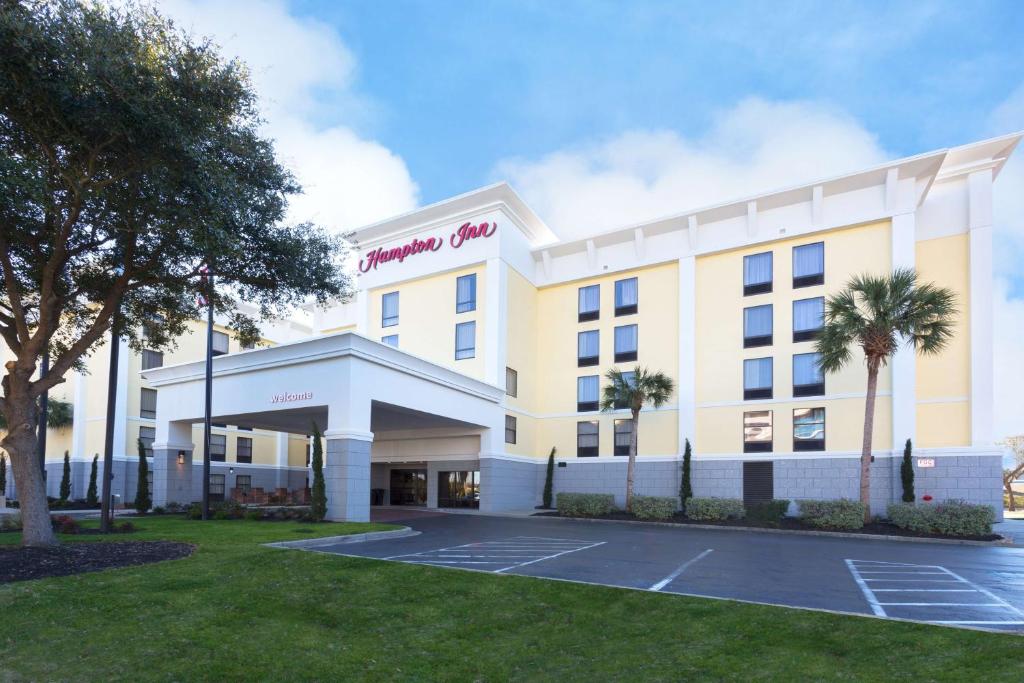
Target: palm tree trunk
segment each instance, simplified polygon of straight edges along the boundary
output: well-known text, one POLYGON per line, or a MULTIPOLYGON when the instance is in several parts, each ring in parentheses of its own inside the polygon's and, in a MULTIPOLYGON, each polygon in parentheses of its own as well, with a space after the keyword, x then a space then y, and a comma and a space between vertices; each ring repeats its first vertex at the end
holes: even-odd
POLYGON ((628 460, 627 471, 626 502, 626 511, 631 513, 634 486, 635 466, 637 451, 637 438, 639 410, 632 408, 631 427, 631 433, 628 460))
POLYGON ((871 453, 878 373, 881 361, 875 357, 868 357, 868 375, 862 448, 860 464, 860 499, 864 507, 864 523, 869 523, 871 518, 870 503, 870 493, 871 453))

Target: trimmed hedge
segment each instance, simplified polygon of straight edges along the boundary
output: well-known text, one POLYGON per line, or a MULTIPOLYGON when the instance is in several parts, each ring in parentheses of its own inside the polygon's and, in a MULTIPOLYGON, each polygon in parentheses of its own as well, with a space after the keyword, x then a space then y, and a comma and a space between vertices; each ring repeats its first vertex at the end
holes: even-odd
POLYGON ((785 499, 773 499, 773 500, 752 504, 746 507, 746 518, 752 521, 770 524, 777 526, 779 522, 786 514, 789 507, 790 501, 785 499))
POLYGON ((632 499, 632 513, 639 519, 667 519, 672 517, 676 510, 677 506, 677 497, 649 496, 634 496, 632 499))
POLYGON ((846 499, 837 500, 799 500, 799 516, 805 523, 818 528, 840 530, 855 530, 863 527, 865 510, 862 502, 846 499))
POLYGON ((613 494, 567 493, 557 493, 556 504, 559 514, 564 516, 593 517, 608 514, 614 509, 614 498, 613 494))
POLYGON ((743 519, 746 513, 742 499, 719 498, 715 497, 705 498, 692 497, 686 500, 686 515, 689 519, 701 521, 723 521, 727 519, 743 519))
POLYGON ((952 536, 990 536, 995 518, 994 512, 990 506, 970 503, 960 500, 950 500, 935 504, 894 503, 888 506, 887 515, 890 521, 897 527, 920 533, 931 533, 952 536))

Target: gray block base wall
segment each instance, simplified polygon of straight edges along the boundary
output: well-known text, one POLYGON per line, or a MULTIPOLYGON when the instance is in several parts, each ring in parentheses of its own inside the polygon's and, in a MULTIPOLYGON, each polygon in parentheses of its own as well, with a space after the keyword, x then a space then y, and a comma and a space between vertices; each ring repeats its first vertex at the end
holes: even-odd
POLYGON ((486 512, 494 512, 531 509, 540 504, 543 484, 543 465, 500 458, 485 457, 480 459, 480 510, 486 512))

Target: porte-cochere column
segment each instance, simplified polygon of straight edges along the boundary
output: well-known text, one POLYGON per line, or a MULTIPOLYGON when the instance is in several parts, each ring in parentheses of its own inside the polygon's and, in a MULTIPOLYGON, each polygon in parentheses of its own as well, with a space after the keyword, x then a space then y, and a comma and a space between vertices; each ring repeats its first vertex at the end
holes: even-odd
POLYGON ((333 521, 368 522, 370 518, 370 470, 372 431, 328 430, 325 434, 326 443, 324 472, 327 502, 327 519, 333 521))

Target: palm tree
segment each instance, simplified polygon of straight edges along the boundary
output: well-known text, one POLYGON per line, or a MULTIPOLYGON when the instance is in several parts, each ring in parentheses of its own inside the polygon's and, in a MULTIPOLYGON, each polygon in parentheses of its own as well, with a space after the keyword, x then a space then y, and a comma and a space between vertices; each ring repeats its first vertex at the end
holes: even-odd
POLYGON ((951 290, 928 283, 919 283, 914 269, 899 268, 889 275, 879 276, 866 274, 854 277, 841 292, 827 298, 822 332, 817 341, 815 350, 820 354, 819 366, 824 373, 836 373, 852 359, 852 346, 862 348, 868 373, 860 473, 860 498, 865 510, 865 522, 870 521, 870 475, 871 449, 878 374, 902 344, 907 344, 922 354, 936 354, 944 348, 953 335, 956 297, 951 290))
POLYGON ((638 366, 633 372, 623 372, 615 368, 609 369, 605 376, 608 381, 603 390, 601 405, 603 412, 628 407, 631 412, 631 433, 628 457, 626 495, 626 510, 631 511, 634 483, 635 462, 637 453, 637 438, 639 415, 645 403, 659 408, 668 401, 674 390, 674 381, 660 371, 651 371, 638 366))

